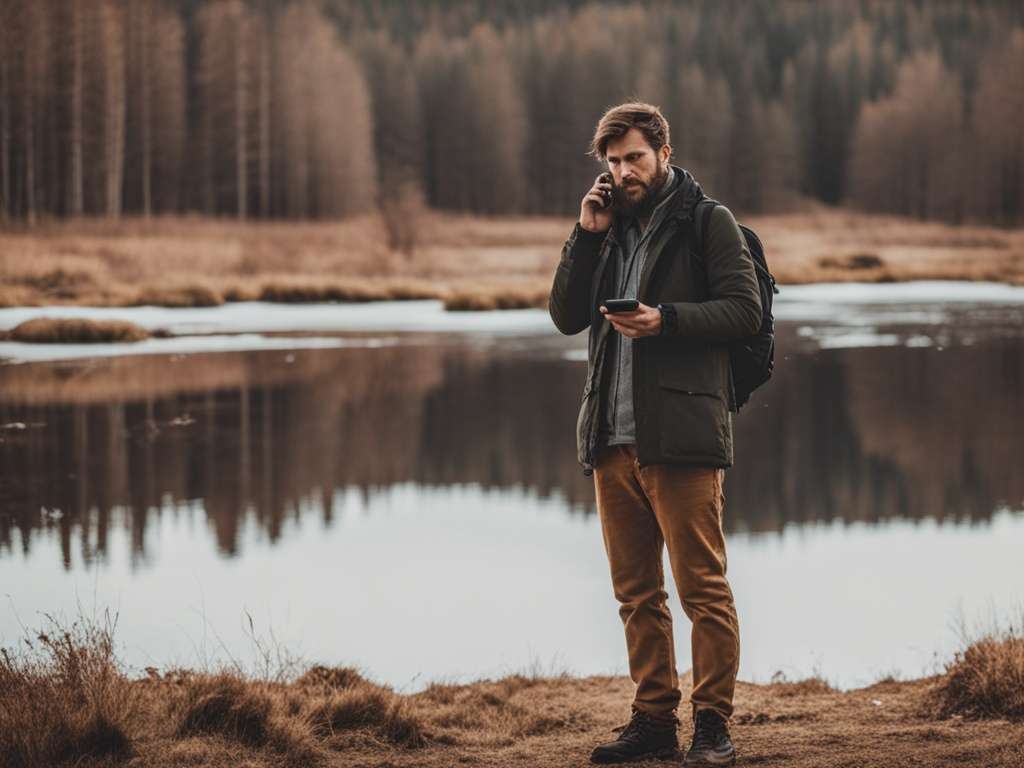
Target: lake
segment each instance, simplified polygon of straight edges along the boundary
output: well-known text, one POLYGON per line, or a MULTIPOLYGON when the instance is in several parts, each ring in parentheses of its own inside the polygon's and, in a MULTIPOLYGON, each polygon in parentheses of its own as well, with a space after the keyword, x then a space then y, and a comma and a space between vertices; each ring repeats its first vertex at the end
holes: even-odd
MULTIPOLYGON (((626 675, 625 649, 595 510, 592 483, 575 462, 574 427, 585 368, 585 339, 558 336, 543 311, 445 314, 434 301, 402 306, 227 307, 204 310, 0 310, 0 327, 9 327, 29 313, 121 316, 188 335, 145 342, 143 348, 0 345, 0 480, 0 642, 10 646, 48 614, 66 618, 116 611, 122 656, 132 666, 194 666, 234 660, 251 668, 267 646, 322 663, 360 666, 370 677, 409 692, 437 680, 461 681, 522 670, 626 675)), ((908 286, 809 286, 785 289, 779 300, 777 374, 736 418, 736 466, 727 473, 725 518, 731 579, 741 623, 741 679, 765 681, 778 671, 793 679, 817 673, 843 688, 936 672, 958 646, 957 623, 1019 617, 1024 600, 1024 472, 1024 288, 913 283, 908 286)), ((669 582, 681 668, 689 666, 689 627, 669 582)))

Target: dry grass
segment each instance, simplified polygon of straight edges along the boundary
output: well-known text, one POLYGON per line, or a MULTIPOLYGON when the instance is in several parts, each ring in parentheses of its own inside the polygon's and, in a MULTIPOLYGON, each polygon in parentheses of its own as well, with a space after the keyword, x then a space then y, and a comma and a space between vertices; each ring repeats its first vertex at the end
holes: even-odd
POLYGON ((933 691, 932 702, 936 714, 941 717, 960 716, 972 718, 1001 718, 1024 720, 1024 626, 1011 626, 1005 629, 995 628, 982 637, 964 642, 966 646, 947 666, 944 675, 940 677, 933 691))
POLYGON ((278 764, 297 767, 315 765, 322 763, 322 754, 302 705, 293 706, 294 702, 275 685, 246 679, 229 672, 188 676, 178 686, 177 696, 171 696, 170 721, 176 724, 175 737, 205 736, 219 737, 253 749, 269 752, 278 764))
POLYGON ((514 288, 490 288, 485 286, 459 289, 452 291, 444 300, 444 307, 451 311, 473 311, 507 309, 543 308, 547 306, 549 286, 541 286, 514 288))
POLYGON ((822 677, 819 672, 809 677, 794 681, 789 680, 782 672, 777 672, 772 678, 770 685, 772 692, 781 697, 817 695, 834 693, 836 689, 822 677))
POLYGON ((438 289, 423 281, 395 280, 374 280, 363 278, 337 281, 313 283, 308 281, 278 281, 264 284, 252 298, 262 301, 292 303, 327 302, 361 302, 391 300, 437 299, 443 297, 438 289))
MULTIPOLYGON (((275 767, 390 766, 394 768, 447 768, 452 765, 566 767, 584 764, 593 744, 613 738, 613 727, 625 721, 634 686, 627 677, 520 674, 463 684, 434 683, 417 694, 400 695, 349 667, 310 667, 300 675, 246 676, 237 671, 146 670, 148 675, 135 680, 119 665, 114 652, 112 623, 81 622, 67 630, 55 625, 18 650, 0 653, 0 766, 9 767, 146 765, 151 766, 275 767)), ((745 762, 808 768, 885 764, 951 768, 967 764, 1009 768, 1021 765, 1024 723, 986 721, 986 717, 1015 718, 1021 703, 1021 637, 1013 632, 970 645, 937 681, 884 682, 859 691, 838 692, 818 677, 796 682, 779 679, 768 685, 738 684, 733 734, 745 762), (938 720, 923 704, 934 699, 936 689, 950 691, 957 707, 939 714, 968 713, 981 719, 938 720)), ((691 727, 684 716, 679 740, 685 745, 691 727)))
MULTIPOLYGON (((37 228, 0 230, 0 306, 62 304, 202 306, 237 300, 306 301, 361 301, 381 299, 446 298, 451 309, 536 306, 547 289, 562 246, 573 225, 572 219, 537 217, 487 218, 428 211, 417 218, 416 250, 410 254, 389 248, 385 221, 377 214, 336 222, 245 222, 197 217, 161 217, 112 221, 85 219, 50 223, 37 228)), ((859 280, 877 282, 922 279, 994 280, 1024 285, 1024 232, 972 226, 957 227, 810 205, 800 213, 744 218, 765 241, 770 265, 782 283, 859 280)))
POLYGON ((105 624, 77 623, 66 629, 52 622, 15 653, 4 648, 0 653, 0 752, 4 766, 15 768, 50 765, 87 758, 124 758, 133 753, 129 734, 138 699, 116 660, 112 643, 113 627, 109 621, 105 624))
POLYGON ((136 295, 131 303, 137 306, 190 307, 217 306, 223 304, 225 300, 224 296, 218 291, 207 286, 196 284, 188 284, 173 286, 153 286, 144 288, 136 295))
POLYGON ((81 318, 59 318, 39 317, 22 322, 6 333, 0 333, 0 338, 27 343, 80 343, 133 342, 146 339, 150 335, 147 330, 129 321, 113 320, 96 320, 81 318))

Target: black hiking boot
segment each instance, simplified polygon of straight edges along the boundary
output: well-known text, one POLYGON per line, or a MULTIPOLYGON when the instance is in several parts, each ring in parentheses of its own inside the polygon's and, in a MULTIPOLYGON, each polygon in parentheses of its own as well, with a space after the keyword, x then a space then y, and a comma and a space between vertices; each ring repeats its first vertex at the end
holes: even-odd
POLYGON ((684 758, 684 766, 694 767, 701 766, 731 766, 735 764, 736 753, 730 738, 726 721, 715 711, 708 709, 701 709, 696 712, 693 739, 692 743, 684 758))
POLYGON ((605 764, 620 763, 653 758, 670 758, 678 752, 677 721, 674 717, 670 721, 657 720, 647 713, 634 708, 631 720, 621 731, 616 740, 598 745, 593 749, 590 759, 592 763, 605 764))

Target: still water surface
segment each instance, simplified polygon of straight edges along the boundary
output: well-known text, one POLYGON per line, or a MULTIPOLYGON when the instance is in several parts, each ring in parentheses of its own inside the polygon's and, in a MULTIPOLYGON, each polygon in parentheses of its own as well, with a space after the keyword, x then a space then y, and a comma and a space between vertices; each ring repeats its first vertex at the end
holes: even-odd
MULTIPOLYGON (((255 658, 247 616, 261 637, 311 661, 361 666, 370 676, 408 692, 438 679, 463 680, 526 669, 625 674, 622 633, 610 585, 590 481, 574 463, 574 424, 584 370, 579 340, 535 331, 495 336, 406 332, 348 335, 345 346, 181 355, 141 355, 0 365, 0 582, 7 602, 0 610, 0 640, 9 645, 47 614, 116 610, 124 658, 137 666, 255 658)), ((1024 340, 1019 335, 1020 310, 987 306, 938 324, 907 316, 868 330, 882 346, 858 346, 865 330, 807 318, 780 323, 777 376, 736 419, 736 466, 726 478, 729 567, 742 625, 742 679, 766 680, 779 669, 792 678, 816 672, 844 687, 865 684, 887 674, 914 676, 934 670, 956 647, 955 621, 1007 615, 1024 601, 1024 473, 1024 340)), ((680 658, 689 658, 689 628, 669 583, 680 658)))

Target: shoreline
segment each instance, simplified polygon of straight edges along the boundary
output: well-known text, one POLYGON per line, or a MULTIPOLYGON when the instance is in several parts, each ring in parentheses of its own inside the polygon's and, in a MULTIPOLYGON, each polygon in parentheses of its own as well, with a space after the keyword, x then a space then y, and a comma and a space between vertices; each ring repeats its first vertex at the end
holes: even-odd
MULTIPOLYGON (((416 219, 417 244, 410 255, 389 250, 381 216, 370 214, 334 222, 249 222, 194 216, 54 221, 33 228, 0 229, 0 307, 55 305, 202 307, 255 299, 283 303, 439 299, 451 310, 479 310, 544 306, 560 250, 575 221, 567 217, 478 217, 427 210, 416 219)), ((739 218, 757 231, 765 245, 769 266, 781 285, 847 282, 888 283, 927 280, 956 280, 1024 285, 1024 231, 980 226, 955 226, 813 205, 803 212, 739 218)))
MULTIPOLYGON (((300 666, 277 649, 267 649, 261 676, 251 677, 230 669, 195 670, 146 668, 142 677, 129 678, 119 667, 109 632, 79 626, 39 635, 34 648, 55 655, 47 661, 37 656, 33 673, 19 681, 16 661, 8 656, 0 666, 0 706, 21 682, 20 698, 38 705, 18 713, 0 711, 0 722, 14 718, 33 736, 56 727, 64 756, 79 765, 176 766, 388 766, 392 768, 445 768, 456 765, 553 768, 586 765, 593 745, 616 738, 613 730, 628 720, 634 685, 627 676, 520 673, 462 683, 433 682, 417 693, 402 694, 368 679, 352 667, 300 666), (46 722, 37 721, 47 696, 60 696, 46 722), (62 682, 55 674, 77 665, 83 679, 62 682), (87 686, 93 694, 76 702, 75 685, 87 686), (69 710, 91 708, 88 718, 69 710), (60 731, 62 717, 76 725, 60 731)), ((799 768, 877 765, 924 765, 941 768, 970 764, 996 768, 1016 768, 1024 752, 1024 710, 980 711, 970 700, 958 701, 956 681, 966 670, 972 652, 987 648, 984 665, 1009 652, 1020 664, 1019 636, 1011 634, 977 640, 939 675, 902 681, 888 677, 865 687, 840 692, 819 678, 761 684, 738 681, 731 730, 741 765, 761 764, 799 768)), ((684 698, 678 711, 680 748, 684 751, 693 733, 686 696, 692 681, 689 671, 679 675, 684 698)), ((640 762, 635 765, 682 764, 682 752, 667 761, 640 762)), ((11 749, 12 734, 0 734, 0 745, 11 749)), ((1021 670, 1017 667, 991 671, 992 675, 1021 670)), ((1005 705, 1019 708, 1022 702, 1007 700, 1005 705)))
MULTIPOLYGON (((439 300, 309 303, 234 302, 212 307, 104 307, 72 305, 0 307, 0 359, 7 363, 138 354, 168 354, 280 349, 285 350, 407 343, 412 336, 456 334, 470 336, 557 336, 544 309, 451 312, 439 300)), ((773 306, 779 334, 786 323, 798 328, 799 342, 816 344, 821 347, 934 345, 932 337, 947 324, 962 325, 977 308, 1000 311, 1003 325, 1012 326, 1024 312, 1024 287, 1003 283, 917 280, 897 283, 832 282, 782 286, 773 306)))

